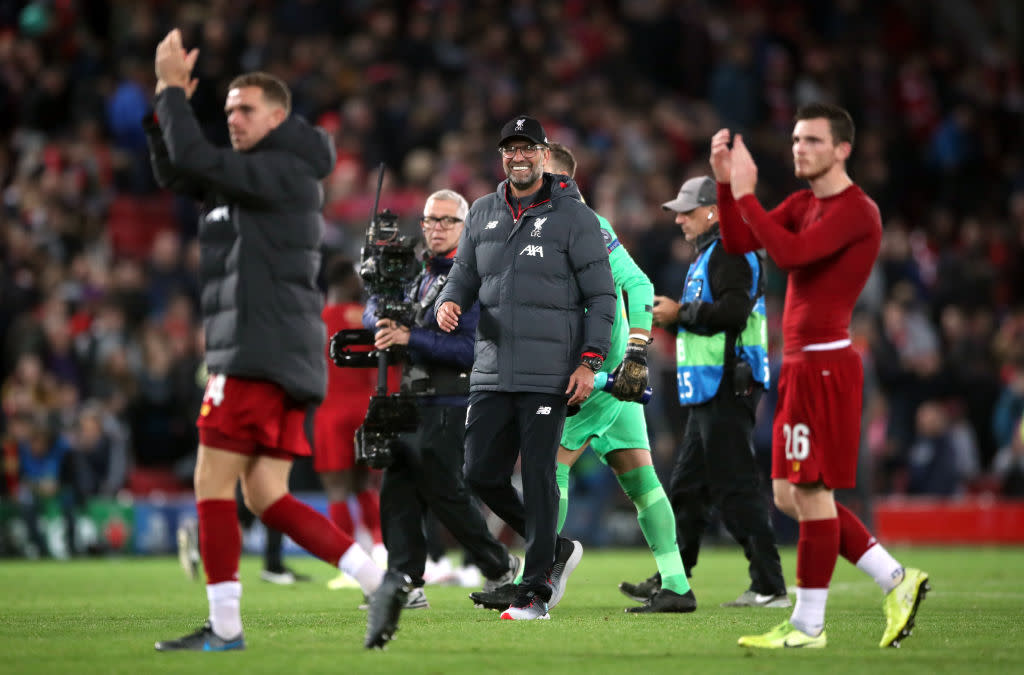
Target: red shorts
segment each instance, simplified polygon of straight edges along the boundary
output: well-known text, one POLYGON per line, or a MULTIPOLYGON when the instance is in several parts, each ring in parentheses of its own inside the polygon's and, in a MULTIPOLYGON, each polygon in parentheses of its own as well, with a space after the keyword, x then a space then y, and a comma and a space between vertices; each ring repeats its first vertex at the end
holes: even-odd
POLYGON ((200 443, 208 447, 249 455, 263 455, 285 459, 310 455, 311 451, 304 427, 308 407, 289 397, 279 385, 265 380, 244 379, 217 374, 210 374, 197 422, 200 443))
POLYGON ((331 472, 352 469, 355 465, 354 437, 357 429, 365 418, 367 407, 364 400, 361 405, 322 407, 317 412, 315 422, 313 464, 316 472, 331 472))
POLYGON ((863 366, 859 355, 850 347, 837 350, 802 352, 784 357, 778 384, 779 397, 773 424, 773 455, 772 478, 785 478, 792 484, 822 483, 831 490, 855 487, 860 437, 863 385, 863 366))

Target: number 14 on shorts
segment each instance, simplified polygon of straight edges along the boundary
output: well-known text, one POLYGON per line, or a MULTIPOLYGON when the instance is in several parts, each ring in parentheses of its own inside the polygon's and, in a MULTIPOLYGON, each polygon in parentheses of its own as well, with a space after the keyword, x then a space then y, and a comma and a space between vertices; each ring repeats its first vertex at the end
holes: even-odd
POLYGON ((806 424, 800 423, 791 425, 787 423, 782 426, 785 443, 785 460, 794 462, 793 471, 799 471, 799 463, 805 460, 809 456, 810 444, 810 429, 806 424))

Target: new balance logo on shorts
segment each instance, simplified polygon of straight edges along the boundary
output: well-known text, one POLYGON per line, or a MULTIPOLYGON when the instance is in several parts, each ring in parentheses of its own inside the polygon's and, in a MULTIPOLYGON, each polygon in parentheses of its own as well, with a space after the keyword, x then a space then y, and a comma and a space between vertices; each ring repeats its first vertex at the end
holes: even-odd
POLYGON ((521 251, 520 255, 535 256, 544 257, 543 248, 541 245, 528 245, 521 251))
POLYGON ((536 413, 538 415, 550 415, 552 408, 551 406, 539 406, 536 413))

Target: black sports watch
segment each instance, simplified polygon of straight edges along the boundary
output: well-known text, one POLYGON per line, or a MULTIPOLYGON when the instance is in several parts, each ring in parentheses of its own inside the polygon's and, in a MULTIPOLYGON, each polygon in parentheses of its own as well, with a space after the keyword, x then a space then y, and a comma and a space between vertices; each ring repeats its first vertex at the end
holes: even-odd
POLYGON ((600 371, 604 362, 604 357, 594 352, 584 352, 582 355, 580 364, 587 367, 596 373, 600 371))

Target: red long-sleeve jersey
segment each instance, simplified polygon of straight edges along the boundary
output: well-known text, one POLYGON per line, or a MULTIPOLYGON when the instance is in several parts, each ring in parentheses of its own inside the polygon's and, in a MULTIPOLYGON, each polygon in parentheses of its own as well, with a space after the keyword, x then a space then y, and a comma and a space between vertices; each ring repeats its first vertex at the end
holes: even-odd
POLYGON ((784 354, 797 353, 806 345, 828 343, 849 338, 849 326, 854 306, 868 278, 879 251, 882 229, 880 213, 876 204, 855 184, 837 194, 820 200, 809 190, 801 190, 791 195, 772 211, 767 213, 753 194, 745 196, 737 202, 732 197, 730 184, 719 184, 717 193, 723 246, 730 253, 739 254, 763 248, 779 267, 788 271, 789 276, 783 314, 784 354))
MULTIPOLYGON (((328 407, 346 407, 352 405, 360 405, 365 409, 376 385, 376 370, 363 368, 337 368, 330 360, 326 353, 328 373, 327 393, 323 406, 328 407)), ((326 304, 322 311, 322 317, 326 325, 328 338, 339 330, 346 329, 362 329, 363 305, 356 303, 326 304)), ((372 349, 367 346, 366 351, 372 349)))

